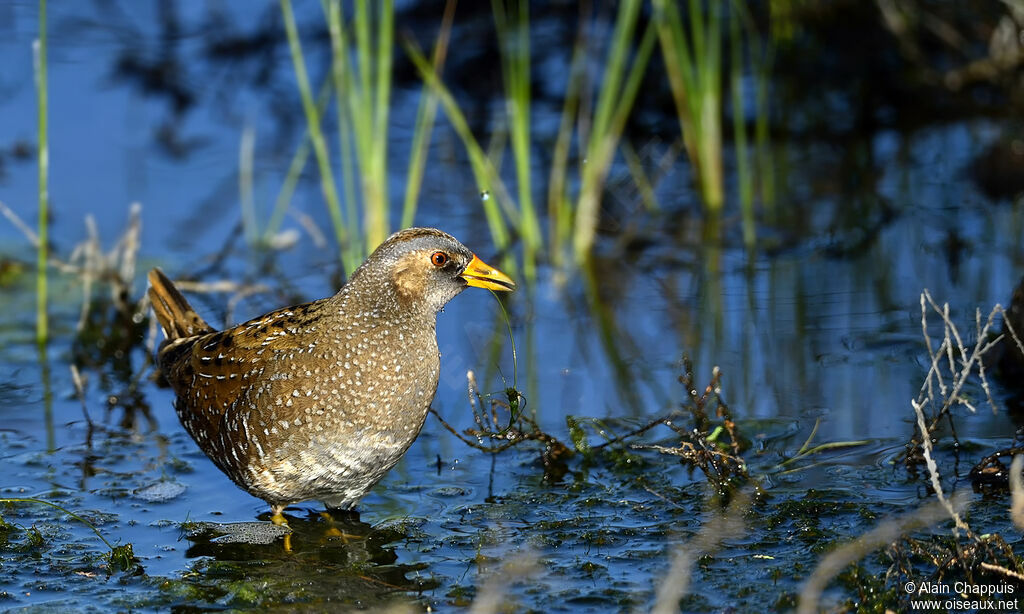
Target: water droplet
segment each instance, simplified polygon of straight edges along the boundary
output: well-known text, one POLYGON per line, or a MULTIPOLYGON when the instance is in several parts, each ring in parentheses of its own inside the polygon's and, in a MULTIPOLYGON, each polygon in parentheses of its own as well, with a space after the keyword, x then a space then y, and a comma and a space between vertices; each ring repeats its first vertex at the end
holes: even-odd
POLYGON ((480 195, 482 201, 486 201, 489 200, 490 196, 489 191, 482 191, 480 195))

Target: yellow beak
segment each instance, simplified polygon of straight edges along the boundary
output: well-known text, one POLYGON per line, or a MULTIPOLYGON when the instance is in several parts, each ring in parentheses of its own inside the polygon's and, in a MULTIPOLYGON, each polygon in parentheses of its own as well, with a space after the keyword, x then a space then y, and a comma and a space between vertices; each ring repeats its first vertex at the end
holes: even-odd
POLYGON ((512 279, 500 271, 491 267, 475 256, 460 275, 466 281, 469 286, 478 287, 491 290, 500 291, 510 291, 515 288, 515 284, 512 279))

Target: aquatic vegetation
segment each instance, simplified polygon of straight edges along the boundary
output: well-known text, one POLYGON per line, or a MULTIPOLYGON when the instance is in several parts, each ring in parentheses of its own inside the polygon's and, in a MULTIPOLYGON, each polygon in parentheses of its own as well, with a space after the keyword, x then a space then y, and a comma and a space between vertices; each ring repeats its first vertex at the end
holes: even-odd
MULTIPOLYGON (((108 573, 113 571, 124 572, 142 573, 143 569, 139 565, 139 561, 134 555, 132 545, 128 543, 115 546, 97 529, 95 525, 79 515, 55 503, 38 498, 28 497, 0 497, 0 503, 13 504, 32 504, 48 506, 57 510, 89 528, 109 550, 105 557, 108 568, 108 573)), ((38 530, 33 528, 28 531, 29 542, 35 547, 44 546, 45 540, 38 530)), ((0 531, 9 532, 14 527, 0 517, 0 531)))
MULTIPOLYGON (((660 43, 666 72, 677 106, 682 136, 713 230, 724 206, 723 133, 725 75, 729 76, 737 173, 745 243, 754 244, 755 180, 762 178, 762 200, 773 201, 768 154, 768 79, 771 55, 740 2, 731 4, 725 20, 720 5, 692 1, 686 22, 672 3, 655 2, 654 20, 640 28, 640 0, 620 3, 606 46, 590 32, 594 16, 583 10, 566 80, 562 112, 547 183, 547 245, 534 203, 538 157, 531 138, 531 74, 530 17, 527 3, 494 1, 491 10, 497 35, 508 130, 516 183, 515 197, 502 177, 500 159, 504 144, 485 148, 471 131, 462 108, 444 84, 442 72, 454 8, 449 1, 431 60, 409 38, 402 41, 423 82, 411 147, 401 219, 403 227, 412 223, 438 102, 466 149, 492 239, 500 252, 506 252, 514 235, 523 241, 523 272, 530 281, 536 277, 536 259, 543 254, 556 264, 564 263, 567 248, 577 263, 588 259, 596 237, 603 197, 614 161, 621 155, 648 208, 656 208, 654 190, 632 148, 622 137, 655 45, 660 43), (748 148, 746 75, 752 75, 755 119, 752 135, 759 155, 752 160, 748 148), (573 140, 579 163, 577 175, 569 172, 573 140), (729 68, 723 70, 723 38, 729 39, 729 68), (592 60, 603 51, 601 74, 593 75, 592 60)), ((394 11, 390 3, 383 3, 374 22, 362 3, 356 3, 352 40, 338 0, 325 4, 332 48, 332 77, 335 93, 344 198, 339 197, 327 146, 320 129, 322 109, 314 101, 288 0, 281 4, 310 137, 320 171, 321 186, 347 271, 387 234, 388 215, 386 139, 394 11), (362 217, 368 244, 360 247, 359 221, 362 217), (354 183, 362 188, 357 198, 354 183), (361 217, 354 203, 361 202, 361 217)), ((285 182, 289 184, 305 158, 297 152, 285 182)), ((279 196, 271 227, 278 225, 285 201, 279 196)), ((507 259, 501 265, 515 270, 507 259)))
POLYGON ((566 460, 578 455, 586 462, 596 461, 599 457, 617 464, 633 462, 631 451, 651 450, 679 458, 682 464, 699 469, 720 495, 728 499, 736 488, 748 482, 750 477, 741 453, 744 446, 736 424, 719 393, 721 372, 716 368, 710 381, 698 396, 694 383, 692 363, 684 357, 684 372, 679 379, 685 390, 693 391, 683 409, 649 420, 643 425, 624 433, 617 433, 605 422, 593 417, 566 416, 566 424, 571 448, 556 437, 542 430, 535 418, 519 410, 525 400, 515 387, 505 389, 506 398, 481 394, 473 371, 467 374, 470 405, 476 427, 460 432, 449 424, 436 410, 430 410, 444 427, 468 446, 492 454, 497 454, 528 441, 537 441, 541 446, 541 460, 546 475, 556 479, 567 472, 566 460), (666 427, 679 438, 679 444, 672 446, 645 442, 641 437, 660 426, 666 427), (591 443, 587 427, 605 441, 595 444, 591 443), (688 418, 692 421, 693 427, 683 426, 688 418), (507 413, 508 419, 498 416, 507 413))
MULTIPOLYGON (((577 262, 587 261, 595 239, 602 191, 655 42, 654 29, 648 26, 629 62, 641 4, 638 0, 619 4, 599 88, 595 94, 583 90, 583 75, 590 40, 585 35, 589 16, 582 15, 579 37, 574 47, 559 133, 553 154, 552 174, 549 180, 549 255, 555 264, 563 262, 563 250, 570 245, 577 262), (587 126, 579 131, 581 164, 575 193, 569 193, 568 154, 574 125, 587 126), (580 105, 582 96, 589 101, 580 105), (594 107, 593 116, 586 110, 594 107)), ((507 9, 498 1, 492 7, 498 31, 519 198, 513 199, 489 153, 485 153, 472 133, 458 104, 421 52, 410 42, 405 47, 423 79, 441 99, 447 115, 469 155, 492 237, 500 250, 509 244, 509 225, 524 239, 524 273, 530 280, 535 276, 534 261, 543 244, 539 222, 534 209, 532 191, 532 159, 529 135, 529 84, 531 60, 529 42, 528 15, 525 3, 518 3, 518 8, 507 9)))

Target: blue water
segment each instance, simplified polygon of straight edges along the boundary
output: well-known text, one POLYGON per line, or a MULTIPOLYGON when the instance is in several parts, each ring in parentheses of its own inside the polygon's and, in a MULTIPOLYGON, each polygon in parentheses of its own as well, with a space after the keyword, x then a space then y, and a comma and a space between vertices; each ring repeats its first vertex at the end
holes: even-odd
MULTIPOLYGON (((498 304, 485 292, 465 292, 438 317, 442 373, 434 408, 458 429, 473 426, 466 394, 466 370, 476 371, 486 392, 515 381, 543 429, 568 442, 566 415, 610 419, 621 431, 679 407, 686 394, 678 381, 683 354, 692 358, 701 387, 718 365, 724 374, 721 394, 754 441, 766 441, 753 464, 764 472, 797 450, 820 420, 814 442, 869 440, 864 446, 813 469, 769 481, 778 499, 799 498, 808 488, 826 489, 833 498, 872 506, 883 516, 917 502, 922 488, 889 464, 914 431, 912 406, 927 366, 920 324, 920 293, 927 288, 971 338, 975 311, 1007 303, 1022 266, 1020 206, 986 199, 968 178, 967 165, 1001 130, 994 120, 966 120, 906 134, 883 131, 859 146, 860 167, 837 145, 779 145, 778 211, 801 222, 761 228, 767 248, 751 255, 738 245, 738 225, 728 217, 725 247, 702 246, 688 167, 679 160, 656 189, 663 211, 644 217, 635 198, 618 221, 652 240, 645 250, 619 251, 615 235, 600 240, 594 268, 599 305, 588 299, 582 272, 556 272, 547 266, 508 301, 519 366, 515 370, 498 304), (880 201, 895 211, 893 220, 877 224, 880 201), (954 234, 964 247, 953 258, 946 245, 954 234)), ((5 521, 38 530, 48 545, 5 548, 0 556, 0 604, 61 609, 240 607, 285 603, 372 605, 407 599, 439 609, 465 607, 509 557, 532 552, 541 571, 507 589, 526 608, 586 611, 649 605, 671 549, 706 521, 704 478, 653 452, 640 453, 642 484, 625 479, 622 466, 573 464, 564 479, 545 482, 536 449, 528 444, 494 458, 461 444, 432 418, 406 457, 360 505, 362 522, 404 535, 384 543, 406 580, 426 583, 424 590, 388 590, 377 580, 335 603, 341 585, 303 585, 302 557, 338 573, 324 543, 303 536, 291 560, 277 549, 247 551, 290 589, 269 582, 264 602, 231 585, 239 573, 215 568, 238 554, 196 547, 180 526, 187 521, 253 521, 267 506, 234 487, 199 451, 174 418, 171 394, 144 378, 140 386, 152 417, 123 428, 123 409, 107 405, 123 386, 107 367, 86 371, 85 408, 99 428, 90 434, 68 370, 81 290, 73 277, 54 273, 52 310, 54 335, 46 358, 53 415, 45 413, 43 371, 32 341, 34 298, 29 274, 0 292, 0 495, 43 498, 79 512, 112 541, 132 544, 146 575, 107 577, 97 558, 105 549, 93 533, 53 509, 18 503, 0 509, 5 521), (225 585, 220 597, 194 588, 225 585)), ((86 235, 85 218, 92 215, 107 250, 123 230, 131 203, 141 203, 142 237, 134 296, 142 296, 144 269, 157 264, 173 275, 200 271, 239 228, 238 153, 243 129, 256 131, 255 199, 265 221, 301 132, 302 118, 285 45, 273 51, 276 80, 265 89, 240 85, 230 67, 209 65, 203 54, 205 5, 176 5, 183 28, 174 39, 183 82, 197 97, 196 107, 177 117, 166 99, 144 93, 111 72, 122 53, 150 59, 160 50, 155 4, 61 5, 50 6, 50 186, 54 251, 65 258, 86 235), (155 137, 161 124, 172 125, 185 153, 171 156, 155 137), (293 106, 293 125, 283 125, 273 109, 283 99, 293 106)), ((442 227, 488 260, 494 258, 468 161, 449 124, 442 122, 434 136, 417 224, 442 227)), ((36 140, 31 43, 36 31, 35 3, 0 5, 0 149, 36 140)), ((293 216, 284 225, 300 231, 296 246, 273 257, 274 275, 260 275, 260 258, 238 240, 218 276, 257 280, 308 300, 335 292, 336 248, 318 245, 293 216)), ((806 547, 777 550, 778 566, 750 558, 772 535, 762 527, 727 551, 746 561, 737 574, 771 591, 770 570, 815 563, 806 547)), ((957 409, 959 436, 981 444, 975 458, 1008 443, 1015 427, 1003 409, 993 415, 975 388, 980 413, 957 409)), ((34 227, 37 189, 35 164, 5 155, 0 200, 34 227)), ((396 90, 391 148, 393 220, 397 219, 417 89, 396 90)), ((317 178, 310 165, 291 204, 331 237, 317 178)), ((233 28, 246 31, 275 16, 276 4, 224 3, 233 28)), ((35 257, 30 245, 12 225, 0 222, 0 256, 28 263, 35 257)), ((236 322, 282 305, 283 291, 244 298, 233 312, 236 322)), ((711 581, 728 563, 720 560, 707 571, 708 588, 694 587, 699 608, 729 604, 711 581)), ((842 511, 835 520, 839 534, 858 535, 874 525, 869 519, 842 511)), ((212 322, 222 322, 227 295, 212 295, 195 300, 212 322)), ((304 3, 299 23, 316 24, 319 7, 304 3)), ((992 513, 986 530, 1006 530, 1006 519, 992 513)), ((557 118, 547 111, 536 123, 554 131, 557 118)), ((800 578, 786 577, 778 590, 797 591, 800 578)), ((370 575, 392 569, 371 556, 370 575)), ((320 510, 312 502, 294 511, 297 517, 320 510)), ((678 125, 670 121, 663 142, 676 138, 678 125)), ((143 352, 131 353, 133 369, 143 368, 143 352)), ((313 517, 302 527, 323 532, 313 517)))

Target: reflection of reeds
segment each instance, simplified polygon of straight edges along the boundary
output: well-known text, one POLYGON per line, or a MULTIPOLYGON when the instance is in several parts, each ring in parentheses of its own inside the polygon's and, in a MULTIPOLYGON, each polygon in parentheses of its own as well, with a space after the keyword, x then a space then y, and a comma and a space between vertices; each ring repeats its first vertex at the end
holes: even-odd
POLYGON ((48 152, 47 117, 48 102, 47 97, 46 56, 46 0, 39 0, 39 36, 33 45, 34 57, 34 69, 37 93, 38 188, 39 214, 37 256, 37 319, 36 340, 39 345, 45 344, 48 338, 47 293, 48 229, 48 205, 49 201, 48 186, 48 152))

